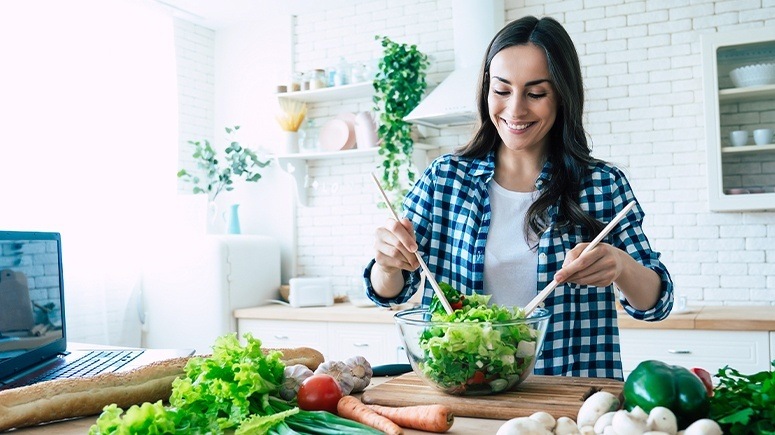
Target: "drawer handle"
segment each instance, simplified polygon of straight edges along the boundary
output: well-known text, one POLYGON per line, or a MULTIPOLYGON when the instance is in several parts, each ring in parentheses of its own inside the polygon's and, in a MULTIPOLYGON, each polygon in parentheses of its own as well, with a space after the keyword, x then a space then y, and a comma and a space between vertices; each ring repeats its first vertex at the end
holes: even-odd
POLYGON ((274 335, 274 338, 280 340, 287 340, 288 338, 288 336, 282 335, 274 335))
POLYGON ((356 347, 362 348, 363 347, 369 347, 369 344, 367 343, 354 343, 353 346, 356 347))
POLYGON ((668 353, 673 354, 691 354, 691 351, 687 350, 680 350, 670 349, 669 348, 668 353))

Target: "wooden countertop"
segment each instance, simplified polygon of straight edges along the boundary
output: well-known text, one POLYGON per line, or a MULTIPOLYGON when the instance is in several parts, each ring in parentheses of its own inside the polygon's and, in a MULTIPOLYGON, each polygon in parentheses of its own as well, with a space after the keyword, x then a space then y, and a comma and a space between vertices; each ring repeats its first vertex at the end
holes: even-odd
MULTIPOLYGON (((625 329, 684 329, 775 331, 775 306, 700 306, 681 313, 672 312, 665 320, 658 322, 648 322, 636 320, 623 312, 619 312, 619 327, 625 329)), ((269 305, 234 310, 234 318, 241 319, 304 321, 326 321, 361 323, 394 323, 393 316, 398 311, 379 307, 362 308, 348 303, 338 303, 328 307, 314 307, 294 308, 282 305, 269 305)))
MULTIPOLYGON (((83 435, 87 433, 98 416, 94 416, 46 424, 33 427, 17 429, 11 433, 17 435, 83 435)), ((469 417, 460 417, 456 416, 455 421, 450 431, 445 433, 453 435, 457 434, 462 435, 476 433, 495 433, 505 420, 473 418, 469 417)), ((371 388, 393 378, 391 377, 381 377, 373 379, 369 388, 371 388)), ((428 434, 430 433, 411 429, 405 429, 404 433, 408 435, 415 435, 428 434)))
POLYGON ((771 306, 703 306, 690 309, 683 313, 671 313, 666 320, 655 322, 648 322, 636 320, 624 313, 619 314, 619 327, 625 329, 686 329, 711 330, 760 331, 775 331, 775 307, 771 306))

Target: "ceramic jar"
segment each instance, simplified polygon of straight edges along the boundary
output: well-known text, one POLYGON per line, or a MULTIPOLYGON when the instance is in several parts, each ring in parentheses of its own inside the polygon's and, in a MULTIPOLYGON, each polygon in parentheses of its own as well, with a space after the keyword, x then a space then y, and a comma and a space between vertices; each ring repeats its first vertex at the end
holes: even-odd
POLYGON ((374 120, 373 113, 369 111, 364 111, 356 114, 354 122, 354 127, 357 146, 359 149, 372 148, 378 146, 377 126, 374 120))

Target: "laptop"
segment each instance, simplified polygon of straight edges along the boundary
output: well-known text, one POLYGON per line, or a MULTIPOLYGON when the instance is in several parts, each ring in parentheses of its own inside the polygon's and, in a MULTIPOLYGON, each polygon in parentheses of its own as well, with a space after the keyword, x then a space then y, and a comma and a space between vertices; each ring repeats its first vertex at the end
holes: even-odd
POLYGON ((68 350, 63 279, 61 234, 57 232, 0 231, 0 391, 53 379, 94 376, 101 373, 126 371, 152 362, 170 358, 193 355, 194 349, 119 349, 115 348, 87 350, 68 350))

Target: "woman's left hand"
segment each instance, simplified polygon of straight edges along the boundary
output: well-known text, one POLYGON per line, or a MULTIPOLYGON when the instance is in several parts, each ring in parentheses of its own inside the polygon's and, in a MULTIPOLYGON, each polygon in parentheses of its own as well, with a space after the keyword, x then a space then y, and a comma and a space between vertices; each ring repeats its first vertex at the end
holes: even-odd
POLYGON ((554 279, 558 284, 569 282, 584 285, 603 287, 610 285, 619 278, 625 266, 622 256, 627 254, 609 244, 601 243, 587 253, 580 255, 589 243, 580 243, 567 253, 561 269, 555 274, 554 279))

